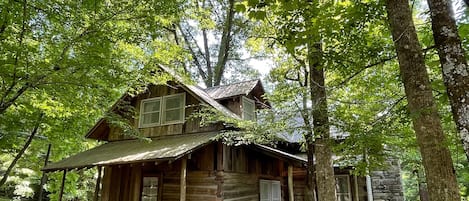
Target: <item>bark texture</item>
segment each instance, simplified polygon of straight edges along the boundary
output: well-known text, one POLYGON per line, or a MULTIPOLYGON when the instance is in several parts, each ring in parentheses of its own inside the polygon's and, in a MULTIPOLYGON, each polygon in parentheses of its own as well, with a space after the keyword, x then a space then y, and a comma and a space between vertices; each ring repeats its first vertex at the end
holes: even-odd
POLYGON ((315 142, 316 170, 316 180, 318 200, 323 201, 336 201, 335 188, 335 180, 332 159, 332 155, 330 135, 329 117, 327 109, 327 97, 325 85, 324 68, 321 61, 322 55, 322 51, 320 43, 309 45, 309 54, 310 82, 312 105, 313 128, 314 134, 317 138, 315 142))
POLYGON ((434 103, 431 87, 425 65, 421 47, 418 40, 408 0, 386 0, 386 6, 392 34, 397 52, 402 80, 404 84, 408 105, 421 154, 425 170, 429 195, 431 201, 460 201, 459 189, 457 184, 450 153, 445 144, 446 139, 441 126, 441 121, 434 103))
POLYGON ((451 1, 443 0, 427 0, 431 13, 433 35, 438 52, 443 75, 443 77, 451 105, 453 117, 463 145, 467 159, 469 160, 469 69, 465 55, 464 49, 462 47, 455 20, 453 17, 451 1))
POLYGON ((226 19, 224 27, 220 44, 220 47, 218 53, 218 58, 217 63, 214 70, 214 80, 213 85, 216 86, 220 85, 226 65, 228 58, 230 47, 232 27, 233 26, 234 8, 234 0, 229 0, 228 3, 229 3, 228 8, 226 19))

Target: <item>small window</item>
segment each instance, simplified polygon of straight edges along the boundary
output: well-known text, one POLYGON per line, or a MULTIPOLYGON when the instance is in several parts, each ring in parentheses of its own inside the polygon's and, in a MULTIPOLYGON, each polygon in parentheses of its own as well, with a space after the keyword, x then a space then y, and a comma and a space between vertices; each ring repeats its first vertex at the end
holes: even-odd
POLYGON ((157 201, 158 199, 158 177, 143 177, 142 186, 141 201, 157 201))
POLYGON ((335 176, 336 186, 336 193, 337 201, 351 201, 351 191, 350 186, 349 175, 337 175, 335 176))
POLYGON ((153 126, 161 124, 160 123, 161 98, 150 98, 152 99, 148 99, 142 100, 141 104, 140 115, 140 127, 146 127, 153 126))
POLYGON ((254 121, 256 119, 255 108, 255 104, 254 100, 252 100, 243 96, 242 99, 242 116, 244 120, 250 120, 254 121))
POLYGON ((167 124, 175 124, 184 122, 185 108, 185 93, 180 93, 182 94, 178 94, 160 97, 142 100, 140 108, 140 115, 139 126, 140 128, 149 127, 167 124))
POLYGON ((164 105, 163 120, 163 124, 181 123, 184 119, 185 96, 185 94, 181 93, 183 94, 178 94, 174 95, 166 96, 163 97, 164 105))
POLYGON ((280 181, 270 180, 260 180, 260 201, 281 201, 281 188, 280 181))

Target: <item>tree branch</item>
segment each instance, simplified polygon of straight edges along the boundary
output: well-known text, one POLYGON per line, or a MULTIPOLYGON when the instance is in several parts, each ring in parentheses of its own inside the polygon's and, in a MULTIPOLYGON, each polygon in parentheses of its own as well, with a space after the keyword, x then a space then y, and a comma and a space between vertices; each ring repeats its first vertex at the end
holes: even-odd
POLYGON ((197 56, 197 55, 192 47, 188 37, 184 32, 180 24, 178 24, 178 27, 184 40, 187 44, 187 46, 192 55, 197 68, 199 72, 199 73, 204 81, 206 80, 207 76, 203 69, 201 64, 197 56))
MULTIPOLYGON (((335 87, 343 85, 351 80, 355 77, 360 74, 367 69, 384 63, 392 60, 398 57, 396 56, 398 55, 394 55, 394 56, 389 57, 382 60, 365 66, 354 73, 335 86, 335 87)), ((430 50, 435 48, 437 46, 433 45, 428 47, 424 49, 423 48, 424 53, 428 52, 430 50)))
POLYGON ((40 114, 35 126, 31 132, 31 133, 28 138, 21 150, 18 152, 14 159, 9 166, 3 175, 1 180, 0 181, 0 187, 4 185, 6 182, 9 175, 20 158, 22 157, 26 150, 30 145, 38 130, 43 117, 44 116, 42 112, 41 114, 40 114))
POLYGON ((218 54, 217 64, 215 68, 215 80, 214 84, 215 86, 220 84, 226 65, 229 52, 230 48, 231 38, 232 25, 234 16, 234 0, 229 0, 229 4, 224 28, 222 33, 222 37, 218 54))

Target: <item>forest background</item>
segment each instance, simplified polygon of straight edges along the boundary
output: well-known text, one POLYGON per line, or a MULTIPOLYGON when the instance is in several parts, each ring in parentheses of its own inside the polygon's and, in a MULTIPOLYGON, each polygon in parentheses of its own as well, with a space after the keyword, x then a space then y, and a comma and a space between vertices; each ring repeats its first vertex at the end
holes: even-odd
MULTIPOLYGON (((343 143, 331 147, 334 153, 343 157, 343 163, 353 163, 357 168, 355 174, 362 174, 383 166, 385 157, 394 156, 401 161, 406 200, 419 200, 419 191, 426 185, 424 170, 407 103, 384 1, 369 0, 361 1, 323 1, 314 12, 305 9, 303 2, 210 0, 146 1, 131 2, 123 1, 50 1, 6 0, 0 2, 0 196, 8 200, 37 200, 44 162, 49 143, 51 147, 50 161, 57 161, 72 154, 97 146, 96 142, 83 139, 86 133, 100 117, 107 116, 114 124, 127 128, 129 133, 138 134, 106 111, 124 92, 137 93, 149 83, 162 83, 166 78, 153 75, 159 64, 167 65, 207 87, 262 77, 273 107, 273 111, 258 114, 270 130, 283 131, 302 130, 306 133, 311 130, 312 97, 308 82, 310 71, 308 60, 310 43, 321 41, 321 61, 324 67, 329 117, 330 125, 350 135, 343 143), (301 125, 287 120, 299 116, 304 120, 301 125), (353 160, 358 154, 367 159, 360 161, 353 160), (309 35, 318 35, 312 42, 309 35)), ((435 99, 453 161, 461 196, 469 198, 469 165, 454 123, 433 37, 429 10, 425 1, 414 0, 410 2, 419 39, 421 44, 435 99)), ((91 169, 71 172, 67 177, 64 197, 68 200, 92 200, 96 172, 91 169)), ((465 2, 454 2, 453 7, 463 49, 469 51, 469 13, 465 2)), ((56 201, 62 174, 50 173, 45 188, 48 197, 56 201)), ((247 135, 255 140, 259 136, 247 135)))

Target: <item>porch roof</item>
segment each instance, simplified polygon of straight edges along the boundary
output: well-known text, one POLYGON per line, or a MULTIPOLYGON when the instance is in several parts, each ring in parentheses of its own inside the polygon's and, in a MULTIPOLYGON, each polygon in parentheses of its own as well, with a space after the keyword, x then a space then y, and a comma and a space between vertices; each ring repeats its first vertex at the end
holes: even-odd
POLYGON ((51 171, 99 166, 109 165, 124 164, 149 161, 168 160, 175 160, 180 158, 213 141, 217 133, 212 132, 210 133, 189 134, 174 136, 165 136, 164 138, 154 139, 150 142, 142 140, 127 140, 110 142, 96 147, 69 157, 57 162, 49 164, 43 168, 43 171, 51 171))

